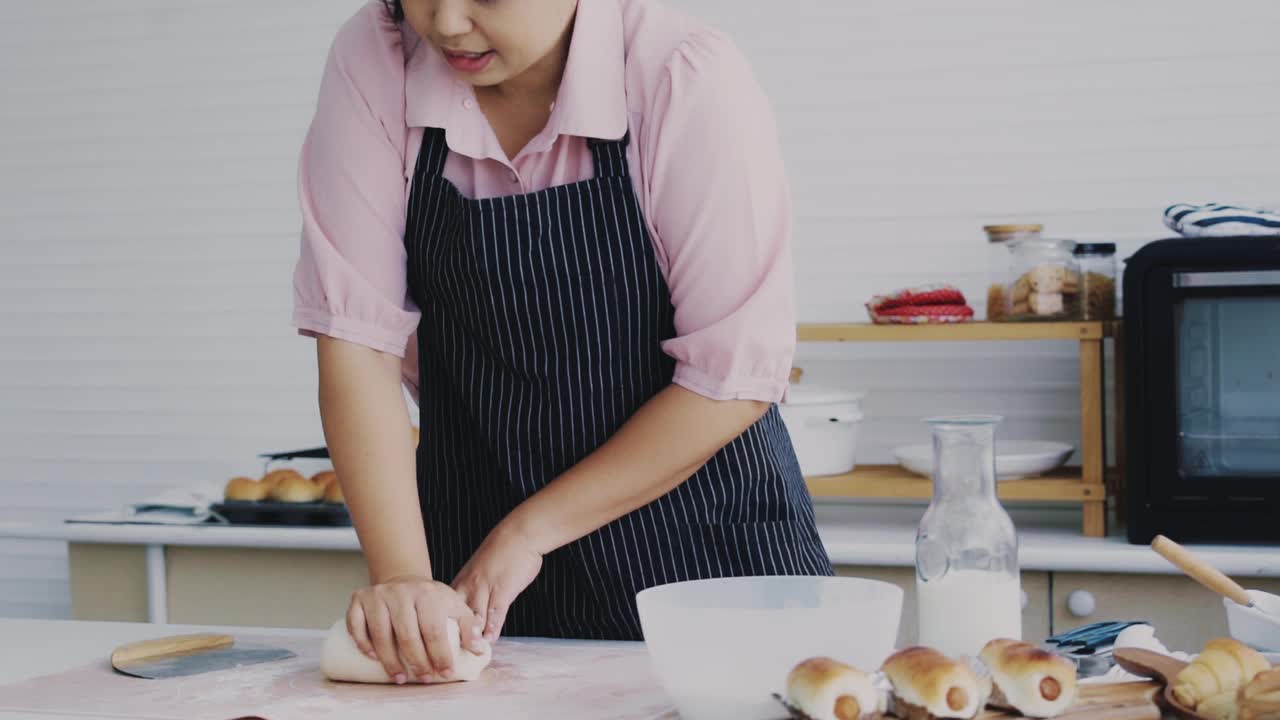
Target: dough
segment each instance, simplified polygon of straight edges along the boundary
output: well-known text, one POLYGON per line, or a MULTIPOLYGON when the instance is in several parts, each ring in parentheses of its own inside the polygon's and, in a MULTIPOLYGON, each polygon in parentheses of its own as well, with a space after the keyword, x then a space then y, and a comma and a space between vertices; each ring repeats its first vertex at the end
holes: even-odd
MULTIPOLYGON (((321 660, 321 670, 325 677, 331 680, 365 683, 393 684, 394 680, 387 675, 381 663, 362 654, 346 629, 346 621, 344 616, 333 624, 323 644, 321 660)), ((476 680, 491 661, 491 650, 487 649, 481 656, 461 648, 459 626, 454 618, 448 618, 446 630, 454 660, 454 680, 433 680, 432 684, 445 682, 470 681, 476 680)), ((409 678, 408 683, 422 683, 418 678, 409 678)))

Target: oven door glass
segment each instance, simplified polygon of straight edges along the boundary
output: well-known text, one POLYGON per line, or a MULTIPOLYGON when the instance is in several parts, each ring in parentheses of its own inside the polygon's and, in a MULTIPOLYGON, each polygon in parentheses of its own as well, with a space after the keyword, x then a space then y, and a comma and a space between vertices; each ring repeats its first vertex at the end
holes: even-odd
POLYGON ((1176 362, 1178 473, 1184 480, 1222 478, 1280 478, 1280 271, 1217 273, 1183 273, 1175 275, 1176 292, 1174 345, 1176 362))

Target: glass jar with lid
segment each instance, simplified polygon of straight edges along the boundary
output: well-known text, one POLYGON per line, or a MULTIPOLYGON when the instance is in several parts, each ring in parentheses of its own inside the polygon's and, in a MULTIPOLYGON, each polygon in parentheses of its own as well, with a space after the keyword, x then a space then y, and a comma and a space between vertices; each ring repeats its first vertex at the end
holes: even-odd
POLYGON ((1072 320, 1078 317, 1077 301, 1080 289, 1079 265, 1073 254, 1076 245, 1074 241, 1036 237, 1011 242, 1010 274, 1007 281, 1009 310, 1008 320, 1021 321, 1059 321, 1072 320))
POLYGON ((1037 224, 999 224, 984 226, 988 241, 988 250, 987 265, 989 279, 985 312, 985 320, 990 321, 1001 321, 1007 319, 1010 308, 1008 298, 1007 285, 1010 272, 1011 244, 1020 240, 1040 238, 1044 226, 1037 224))
POLYGON ((1074 250, 1074 256, 1079 265, 1080 278, 1079 309, 1078 317, 1082 320, 1110 320, 1116 318, 1117 292, 1116 278, 1117 272, 1115 257, 1116 247, 1115 243, 1079 243, 1074 250))

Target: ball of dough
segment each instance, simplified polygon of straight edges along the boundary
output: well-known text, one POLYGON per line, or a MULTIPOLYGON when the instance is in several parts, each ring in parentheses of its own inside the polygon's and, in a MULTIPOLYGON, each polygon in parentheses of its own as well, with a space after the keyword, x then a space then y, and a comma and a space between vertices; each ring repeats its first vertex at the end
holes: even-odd
POLYGON ((269 490, 268 486, 252 478, 240 476, 231 479, 224 488, 224 496, 226 500, 249 501, 258 501, 266 498, 269 490))
POLYGON ((270 491, 270 498, 279 502, 307 503, 320 501, 324 492, 307 478, 300 475, 296 477, 285 477, 270 491))
MULTIPOLYGON (((386 673, 381 663, 361 653, 348 633, 345 617, 336 621, 331 627, 322 647, 321 670, 324 676, 330 680, 363 683, 390 684, 395 683, 386 673)), ((454 662, 454 680, 432 680, 430 684, 476 680, 491 661, 492 654, 489 648, 480 656, 461 648, 459 626, 454 618, 448 618, 446 631, 454 662)), ((418 678, 410 678, 408 682, 421 683, 418 678)), ((408 663, 401 657, 402 664, 408 668, 408 663)))

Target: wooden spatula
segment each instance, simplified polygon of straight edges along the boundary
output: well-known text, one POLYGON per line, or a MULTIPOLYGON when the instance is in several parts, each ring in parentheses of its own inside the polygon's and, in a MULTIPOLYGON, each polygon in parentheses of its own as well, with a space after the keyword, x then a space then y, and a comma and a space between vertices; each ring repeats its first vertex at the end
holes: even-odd
POLYGON ((1137 648, 1115 648, 1113 655, 1115 662, 1128 672, 1155 680, 1164 686, 1159 695, 1166 709, 1184 720, 1210 720, 1206 717, 1180 703, 1174 698, 1172 690, 1175 678, 1188 663, 1163 654, 1137 648))
POLYGON ((115 649, 111 656, 111 666, 119 672, 143 678, 154 679, 184 676, 296 657, 294 652, 280 648, 234 648, 234 636, 222 634, 190 634, 165 637, 126 644, 115 649))

